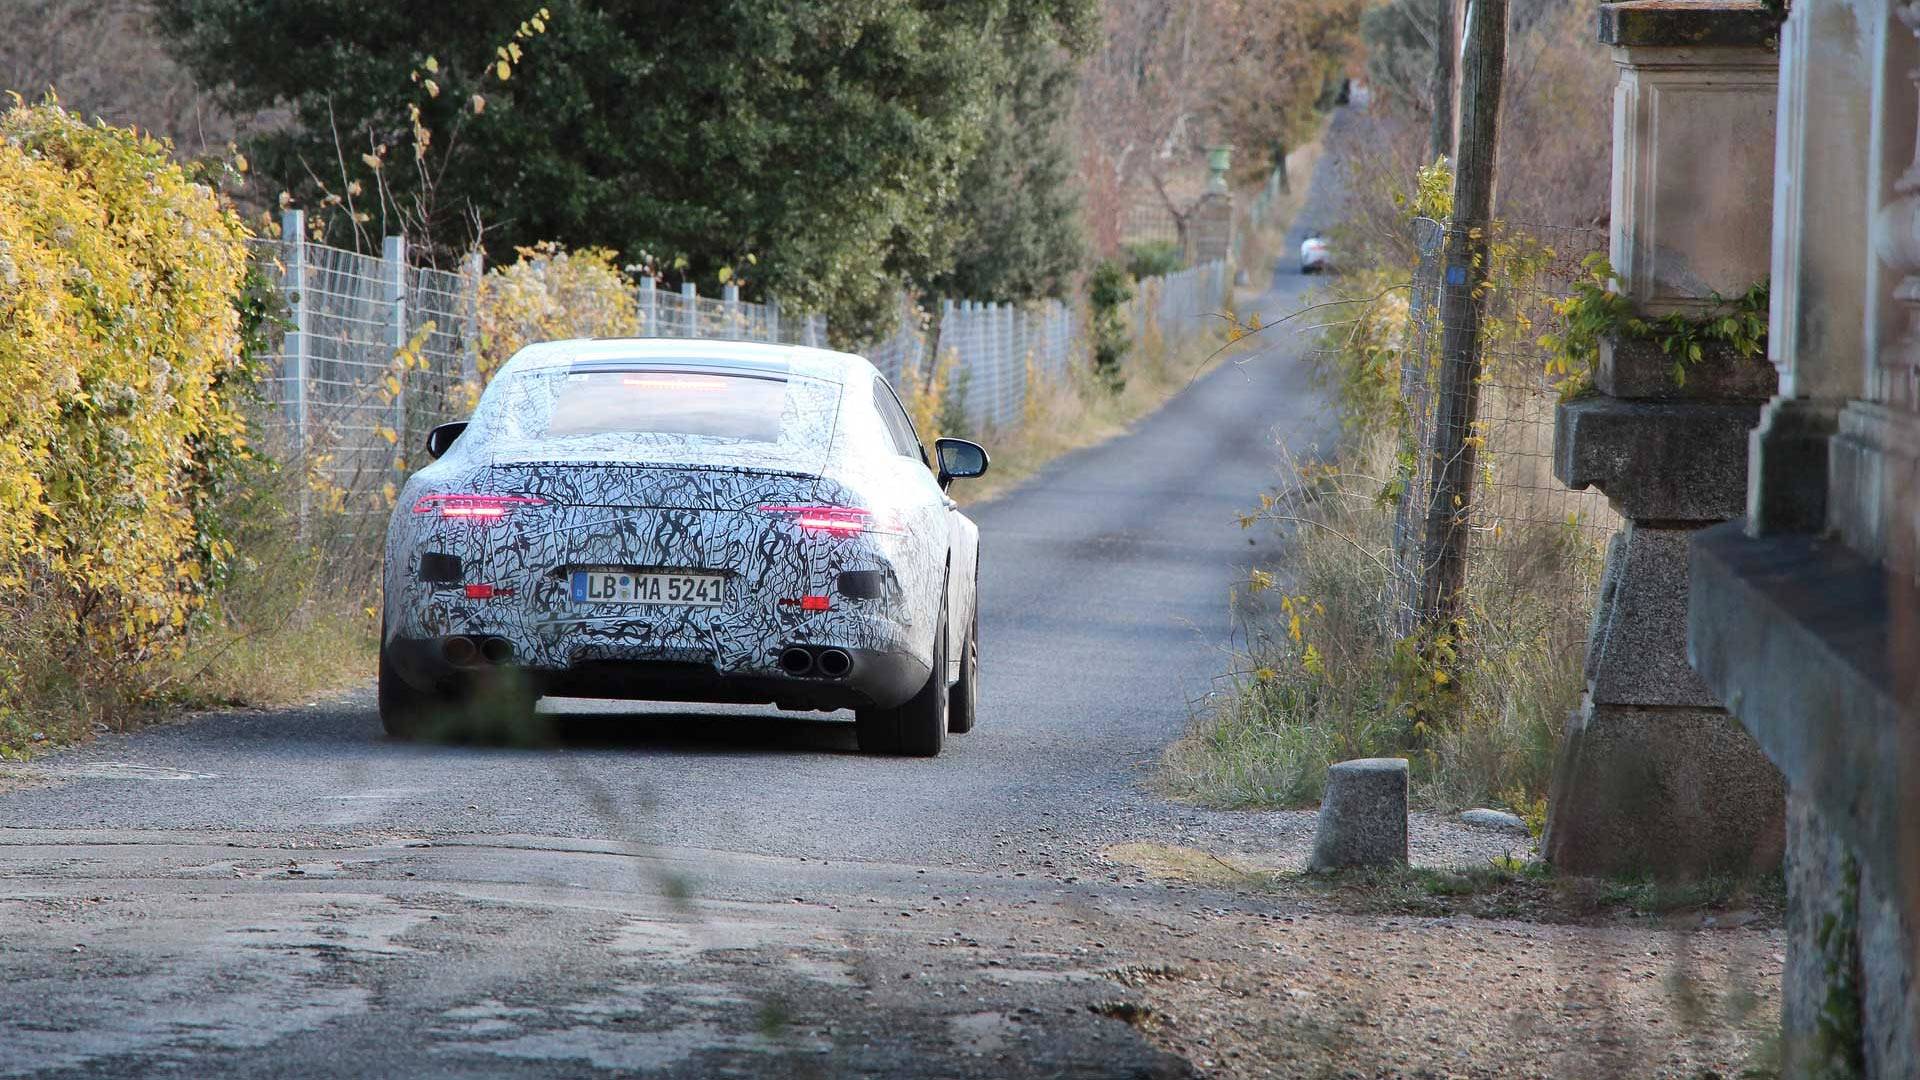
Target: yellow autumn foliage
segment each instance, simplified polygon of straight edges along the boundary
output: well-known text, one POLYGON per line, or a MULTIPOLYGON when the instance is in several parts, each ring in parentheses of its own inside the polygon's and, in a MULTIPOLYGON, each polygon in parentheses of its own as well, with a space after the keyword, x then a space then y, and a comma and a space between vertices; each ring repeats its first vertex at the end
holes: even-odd
POLYGON ((480 372, 483 382, 522 346, 539 341, 577 337, 638 336, 642 329, 632 283, 619 268, 616 252, 595 247, 568 251, 556 243, 548 242, 518 250, 517 262, 488 271, 481 282, 479 306, 480 328, 480 372))
POLYGON ((209 455, 232 454, 243 444, 244 420, 219 385, 242 363, 238 302, 246 277, 245 229, 212 189, 191 180, 162 143, 129 130, 87 123, 53 103, 29 106, 17 101, 0 119, 0 604, 19 609, 25 596, 63 609, 76 640, 89 654, 136 661, 170 648, 202 605, 211 566, 224 560, 223 540, 201 520, 211 485, 209 455))

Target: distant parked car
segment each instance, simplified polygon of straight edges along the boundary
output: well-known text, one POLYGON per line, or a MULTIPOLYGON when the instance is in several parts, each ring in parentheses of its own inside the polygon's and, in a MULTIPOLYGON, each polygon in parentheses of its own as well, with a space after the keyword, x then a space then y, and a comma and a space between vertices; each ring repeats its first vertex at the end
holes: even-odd
POLYGON ((1332 259, 1330 247, 1326 240, 1317 233, 1312 233, 1302 242, 1300 252, 1300 270, 1302 274, 1318 273, 1332 269, 1332 259))
POLYGON ((399 737, 423 731, 478 689, 524 686, 493 705, 529 711, 538 694, 654 700, 774 704, 785 709, 853 709, 863 751, 930 756, 973 725, 978 674, 977 528, 945 494, 951 480, 984 474, 988 455, 977 444, 943 437, 927 452, 885 377, 860 356, 809 348, 710 341, 601 340, 543 343, 518 352, 493 379, 469 421, 437 427, 427 442, 434 461, 409 479, 392 516, 387 547, 378 700, 386 730, 399 737))

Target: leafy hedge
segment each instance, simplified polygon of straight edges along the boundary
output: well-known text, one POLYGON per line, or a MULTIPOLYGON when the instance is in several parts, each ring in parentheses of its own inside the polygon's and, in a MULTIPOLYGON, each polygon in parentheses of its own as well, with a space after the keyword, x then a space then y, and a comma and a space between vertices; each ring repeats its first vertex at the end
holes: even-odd
POLYGON ((480 356, 481 376, 487 379, 520 348, 535 342, 572 337, 634 337, 642 332, 631 280, 621 271, 615 252, 597 248, 569 250, 551 242, 518 249, 516 262, 493 269, 481 280, 479 307, 481 341, 480 356))
POLYGON ((0 607, 17 633, 0 637, 0 711, 27 649, 77 653, 97 678, 177 649, 233 555, 212 508, 246 455, 245 420, 235 401, 250 378, 242 307, 259 317, 258 295, 250 290, 242 223, 217 194, 173 161, 168 146, 130 130, 86 123, 53 103, 26 106, 17 101, 0 120, 0 607), (19 636, 19 619, 26 616, 61 642, 19 636))

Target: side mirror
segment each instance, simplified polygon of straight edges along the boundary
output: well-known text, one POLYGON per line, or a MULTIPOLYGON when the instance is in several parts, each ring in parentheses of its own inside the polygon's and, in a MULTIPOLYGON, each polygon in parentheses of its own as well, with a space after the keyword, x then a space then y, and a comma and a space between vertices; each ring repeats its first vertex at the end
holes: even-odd
POLYGON ((426 449, 431 458, 437 459, 444 455, 453 444, 466 429, 469 424, 465 421, 444 423, 431 429, 426 438, 426 449))
POLYGON ((940 438, 935 441, 935 452, 939 467, 938 478, 943 488, 955 479, 974 478, 983 475, 988 469, 990 462, 987 452, 983 447, 970 441, 954 438, 940 438))

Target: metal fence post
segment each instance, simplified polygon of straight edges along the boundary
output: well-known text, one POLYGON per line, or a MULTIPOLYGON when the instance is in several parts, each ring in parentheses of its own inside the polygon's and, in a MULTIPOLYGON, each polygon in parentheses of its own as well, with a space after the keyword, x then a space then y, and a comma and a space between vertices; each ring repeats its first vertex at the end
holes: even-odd
POLYGON ((779 299, 775 297, 769 297, 766 307, 767 331, 767 340, 773 343, 781 343, 781 309, 779 299))
POLYGON ((685 310, 685 320, 686 336, 690 338, 700 337, 697 287, 693 282, 686 281, 681 284, 680 292, 685 310))
POLYGON ((640 331, 643 336, 655 337, 661 336, 658 318, 658 293, 656 279, 649 273, 639 278, 638 304, 641 322, 640 331))
POLYGON ((309 506, 309 484, 306 475, 308 464, 309 408, 310 302, 308 296, 305 214, 301 209, 283 211, 281 236, 285 269, 282 293, 287 297, 292 326, 285 338, 281 376, 284 387, 282 404, 290 412, 292 425, 292 457, 299 475, 299 527, 304 532, 309 506))
POLYGON ((394 364, 408 344, 410 339, 407 296, 407 245, 403 236, 385 236, 383 240, 381 257, 382 299, 387 305, 387 344, 390 350, 386 365, 399 384, 388 407, 388 425, 395 435, 396 454, 404 454, 409 444, 406 408, 410 372, 404 365, 395 373, 394 364))
POLYGON ((1018 379, 1015 366, 1018 361, 1014 344, 1014 305, 1000 303, 1000 383, 995 389, 995 403, 993 409, 993 423, 1003 425, 1012 419, 1012 405, 1014 401, 1014 379, 1018 379))
POLYGON ((1425 520, 1430 475, 1429 442, 1432 413, 1432 377, 1439 340, 1435 320, 1440 283, 1445 227, 1434 219, 1422 217, 1413 222, 1413 237, 1418 255, 1409 301, 1408 346, 1402 356, 1399 393, 1404 406, 1403 443, 1391 549, 1393 578, 1396 592, 1387 622, 1395 637, 1407 637, 1416 630, 1424 577, 1420 548, 1420 529, 1425 520))
POLYGON ((461 382, 477 394, 481 387, 479 346, 481 333, 480 319, 481 293, 485 270, 484 252, 476 248, 464 257, 462 265, 462 285, 465 295, 464 325, 462 336, 461 365, 461 382))
POLYGON ((722 286, 722 297, 726 327, 724 336, 732 340, 746 336, 740 320, 741 307, 737 285, 729 283, 722 286))

